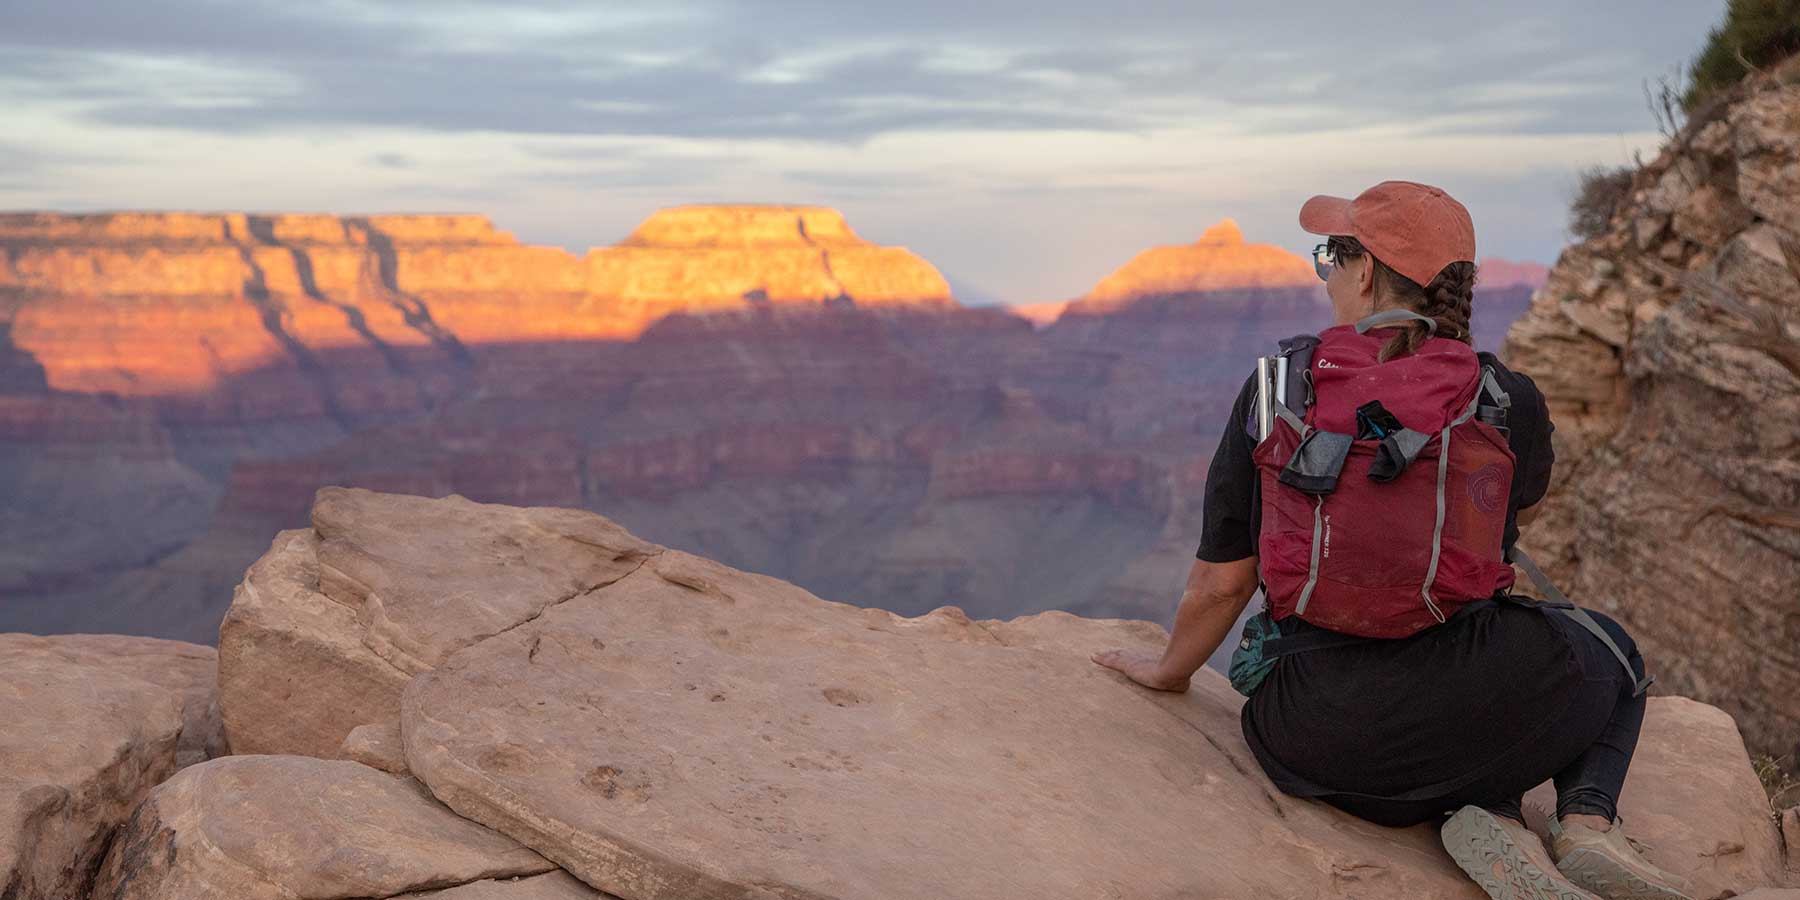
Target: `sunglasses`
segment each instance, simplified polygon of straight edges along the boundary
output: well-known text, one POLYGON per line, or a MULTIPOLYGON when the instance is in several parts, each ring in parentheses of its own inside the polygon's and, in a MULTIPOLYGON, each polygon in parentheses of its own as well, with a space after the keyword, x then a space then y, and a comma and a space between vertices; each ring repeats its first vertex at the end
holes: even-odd
POLYGON ((1312 252, 1316 275, 1323 281, 1327 281, 1332 273, 1345 257, 1359 255, 1357 248, 1341 245, 1336 240, 1316 245, 1312 252))
POLYGON ((1317 276, 1323 281, 1327 281, 1337 262, 1335 253, 1328 243, 1320 243, 1312 250, 1312 256, 1317 276))

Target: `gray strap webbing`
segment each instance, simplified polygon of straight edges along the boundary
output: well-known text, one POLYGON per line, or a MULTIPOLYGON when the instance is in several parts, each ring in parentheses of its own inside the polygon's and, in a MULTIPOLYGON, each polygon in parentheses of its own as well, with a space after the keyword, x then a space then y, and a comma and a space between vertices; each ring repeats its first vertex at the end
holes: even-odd
POLYGON ((1492 367, 1484 366, 1482 370, 1481 386, 1477 393, 1484 389, 1496 402, 1501 409, 1510 409, 1510 396, 1499 385, 1496 379, 1492 367))
MULTIPOLYGON (((1436 518, 1434 527, 1430 562, 1421 593, 1428 608, 1440 624, 1447 620, 1430 593, 1439 565, 1442 547, 1442 537, 1446 516, 1446 504, 1445 497, 1451 433, 1453 428, 1467 421, 1474 416, 1479 405, 1481 390, 1479 386, 1466 411, 1446 426, 1440 433, 1440 441, 1436 493, 1436 518)), ((1491 378, 1491 371, 1484 367, 1484 378, 1491 378)))
POLYGON ((1446 516, 1445 487, 1447 476, 1451 431, 1454 423, 1440 431, 1440 441, 1436 493, 1436 516, 1432 540, 1432 550, 1428 570, 1420 591, 1428 609, 1440 624, 1447 619, 1430 594, 1439 565, 1442 547, 1442 537, 1446 516))
POLYGON ((1317 581, 1320 567, 1320 558, 1322 539, 1322 510, 1323 496, 1315 499, 1315 506, 1312 541, 1309 568, 1309 576, 1298 599, 1295 610, 1296 615, 1304 613, 1317 581))
POLYGON ((1567 598, 1524 551, 1515 545, 1511 553, 1511 560, 1521 568, 1555 609, 1575 621, 1603 642, 1627 672, 1628 678, 1634 685, 1634 696, 1642 696, 1655 679, 1652 675, 1639 679, 1629 660, 1608 632, 1586 612, 1567 598))
POLYGON ((1437 322, 1433 319, 1411 310, 1396 308, 1375 313, 1362 319, 1355 323, 1355 329, 1360 335, 1375 327, 1412 320, 1422 321, 1427 325, 1429 334, 1435 335, 1437 322))
POLYGON ((1295 413, 1279 400, 1275 400, 1272 404, 1272 409, 1276 416, 1289 424, 1302 439, 1309 433, 1310 429, 1295 413))

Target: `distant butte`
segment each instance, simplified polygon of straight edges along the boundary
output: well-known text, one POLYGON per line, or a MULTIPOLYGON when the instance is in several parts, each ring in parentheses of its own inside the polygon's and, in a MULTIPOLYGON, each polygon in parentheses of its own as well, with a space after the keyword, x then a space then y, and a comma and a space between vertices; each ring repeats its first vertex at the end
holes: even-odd
POLYGON ((1491 257, 1480 260, 1478 268, 1478 283, 1481 287, 1493 289, 1522 286, 1534 289, 1543 286, 1548 280, 1550 268, 1542 264, 1525 261, 1515 261, 1491 257))
POLYGON ((1011 313, 1031 322, 1034 328, 1041 329, 1053 324, 1069 305, 1069 300, 1028 304, 1012 304, 1005 307, 1011 313))
MULTIPOLYGON (((853 303, 860 307, 956 307, 947 282, 933 266, 906 249, 877 246, 856 235, 838 211, 821 207, 777 206, 686 206, 657 211, 616 247, 592 251, 587 259, 587 292, 616 298, 657 318, 669 312, 741 307, 748 303, 853 303)), ((638 332, 650 322, 639 321, 638 332)))
POLYGON ((1315 287, 1318 282, 1312 266, 1304 257, 1275 245, 1247 243, 1237 222, 1227 217, 1206 230, 1196 243, 1155 247, 1142 252, 1096 285, 1088 295, 1070 306, 1070 310, 1089 314, 1106 312, 1145 298, 1249 289, 1315 287))

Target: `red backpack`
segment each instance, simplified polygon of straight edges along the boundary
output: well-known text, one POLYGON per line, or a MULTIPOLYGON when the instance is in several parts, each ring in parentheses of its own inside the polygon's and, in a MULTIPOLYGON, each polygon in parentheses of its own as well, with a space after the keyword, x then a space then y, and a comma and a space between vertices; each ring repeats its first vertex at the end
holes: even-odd
POLYGON ((1369 327, 1421 316, 1397 310, 1282 344, 1290 372, 1284 397, 1275 397, 1270 433, 1255 449, 1261 492, 1260 570, 1270 611, 1276 620, 1292 615, 1337 633, 1380 638, 1404 637, 1441 622, 1463 606, 1511 587, 1515 577, 1501 550, 1515 459, 1501 424, 1509 399, 1466 343, 1429 336, 1415 352, 1380 363, 1379 354, 1388 336, 1369 327))

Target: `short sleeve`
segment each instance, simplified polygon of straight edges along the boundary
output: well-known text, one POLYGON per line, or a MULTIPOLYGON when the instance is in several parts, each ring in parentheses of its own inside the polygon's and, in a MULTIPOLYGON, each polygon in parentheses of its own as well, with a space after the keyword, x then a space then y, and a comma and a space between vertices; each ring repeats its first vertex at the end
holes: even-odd
POLYGON ((1517 513, 1542 501, 1549 489, 1555 457, 1551 437, 1554 431, 1543 396, 1529 376, 1509 370, 1490 354, 1482 354, 1483 363, 1493 368, 1497 382, 1510 398, 1508 442, 1516 460, 1503 536, 1503 551, 1509 553, 1518 536, 1517 513))
POLYGON ((1203 532, 1196 558, 1211 562, 1232 562, 1256 555, 1260 520, 1259 488, 1253 456, 1254 442, 1246 427, 1254 405, 1254 376, 1247 379, 1235 403, 1209 468, 1203 493, 1203 532))
POLYGON ((1551 439, 1554 429, 1544 398, 1528 375, 1513 373, 1523 390, 1508 391, 1516 397, 1522 396, 1528 401, 1529 409, 1522 408, 1517 399, 1508 420, 1515 425, 1509 440, 1521 464, 1514 483, 1515 509, 1528 508, 1540 502, 1548 492, 1555 458, 1551 439))

